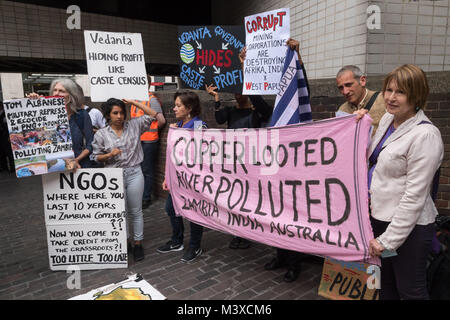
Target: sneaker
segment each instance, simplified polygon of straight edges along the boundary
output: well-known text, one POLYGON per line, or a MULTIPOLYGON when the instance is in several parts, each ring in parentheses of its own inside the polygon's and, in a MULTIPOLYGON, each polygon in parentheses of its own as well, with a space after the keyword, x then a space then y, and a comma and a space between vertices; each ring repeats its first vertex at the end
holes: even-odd
POLYGON ((144 253, 143 246, 141 245, 135 245, 133 249, 133 253, 134 259, 135 262, 140 261, 144 259, 144 253))
POLYGON ((251 244, 249 240, 243 238, 242 237, 238 247, 240 249, 245 249, 249 248, 251 244))
POLYGON ((175 251, 180 251, 184 249, 184 245, 182 243, 180 244, 175 244, 171 241, 168 241, 165 245, 158 247, 157 250, 160 253, 165 253, 175 251))
POLYGON ((201 247, 196 249, 189 247, 187 251, 184 254, 181 260, 181 261, 186 262, 190 262, 194 260, 199 256, 201 255, 202 251, 201 247))
POLYGON ((285 275, 284 276, 283 280, 288 283, 293 282, 297 279, 300 273, 300 269, 298 268, 296 269, 289 269, 285 275))
POLYGON ((239 247, 239 245, 241 241, 241 238, 237 237, 233 237, 233 238, 229 245, 229 248, 234 249, 240 248, 239 247))

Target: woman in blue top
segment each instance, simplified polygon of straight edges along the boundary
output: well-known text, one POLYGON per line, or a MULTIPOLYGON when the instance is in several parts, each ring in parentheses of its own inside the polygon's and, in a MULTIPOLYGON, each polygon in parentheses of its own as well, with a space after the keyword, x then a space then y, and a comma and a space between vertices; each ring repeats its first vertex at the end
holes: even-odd
MULTIPOLYGON (((190 91, 182 91, 174 94, 175 106, 173 109, 178 122, 170 125, 170 127, 187 128, 205 128, 208 126, 199 117, 201 111, 200 100, 197 94, 190 91)), ((157 251, 161 253, 165 253, 173 251, 180 251, 184 249, 183 240, 184 230, 184 226, 182 217, 176 216, 173 206, 172 198, 169 192, 165 208, 169 216, 172 228, 172 238, 164 245, 158 248, 157 251)), ((203 231, 203 227, 192 222, 190 223, 191 229, 189 247, 184 254, 181 261, 186 262, 194 261, 202 252, 200 245, 203 231)), ((162 188, 167 191, 169 190, 165 180, 164 180, 162 188)))

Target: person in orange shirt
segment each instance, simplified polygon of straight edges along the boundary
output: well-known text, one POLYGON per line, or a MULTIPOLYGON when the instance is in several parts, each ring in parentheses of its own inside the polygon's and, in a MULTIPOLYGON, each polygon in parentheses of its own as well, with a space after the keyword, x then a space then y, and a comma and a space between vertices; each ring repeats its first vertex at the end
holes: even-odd
MULTIPOLYGON (((142 208, 145 209, 149 207, 151 203, 151 196, 154 179, 154 170, 156 163, 156 158, 159 146, 159 129, 165 125, 166 121, 162 111, 162 105, 158 97, 153 93, 149 91, 149 101, 141 102, 157 112, 155 119, 151 124, 148 130, 141 135, 141 142, 144 155, 144 159, 141 165, 145 182, 142 204, 142 208)), ((139 117, 144 114, 143 111, 132 104, 130 112, 132 118, 139 117)))

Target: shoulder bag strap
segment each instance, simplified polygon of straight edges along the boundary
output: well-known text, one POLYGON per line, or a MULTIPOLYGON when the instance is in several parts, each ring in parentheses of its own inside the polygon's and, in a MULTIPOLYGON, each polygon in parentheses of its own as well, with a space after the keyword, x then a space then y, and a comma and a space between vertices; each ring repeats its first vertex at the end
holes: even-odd
POLYGON ((373 95, 370 99, 368 103, 365 107, 364 109, 367 109, 369 112, 373 104, 378 96, 380 92, 381 91, 378 91, 373 94, 373 95))

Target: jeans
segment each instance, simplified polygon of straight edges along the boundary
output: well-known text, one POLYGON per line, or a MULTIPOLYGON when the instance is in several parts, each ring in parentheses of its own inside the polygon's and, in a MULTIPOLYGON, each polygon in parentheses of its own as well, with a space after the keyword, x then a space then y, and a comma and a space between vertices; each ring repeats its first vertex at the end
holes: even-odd
MULTIPOLYGON (((142 198, 144 186, 144 177, 142 173, 141 167, 142 166, 138 165, 133 167, 123 169, 125 191, 126 205, 127 219, 131 220, 133 227, 133 232, 134 240, 137 241, 143 240, 143 224, 144 226, 142 207, 142 198)), ((127 222, 127 237, 130 238, 129 225, 127 222)))
POLYGON ((144 155, 144 159, 141 165, 145 181, 143 197, 143 200, 151 200, 152 189, 154 181, 154 173, 159 146, 159 142, 151 143, 145 143, 143 142, 141 143, 144 155))
MULTIPOLYGON (((165 205, 165 209, 170 219, 172 227, 172 236, 171 241, 176 244, 182 244, 184 237, 184 225, 183 220, 181 216, 176 216, 174 209, 171 195, 169 194, 165 205)), ((200 248, 200 245, 203 232, 203 227, 194 223, 190 222, 191 233, 190 238, 189 247, 196 249, 200 248)))
MULTIPOLYGON (((381 258, 381 283, 380 300, 398 300, 402 299, 419 300, 428 300, 426 267, 428 255, 431 249, 431 243, 435 233, 435 223, 427 225, 416 225, 404 243, 396 250, 398 255, 387 258, 381 258)), ((375 238, 382 234, 389 225, 389 222, 380 221, 371 217, 371 222, 375 238)))

